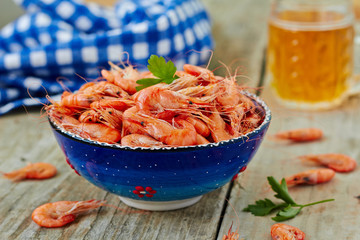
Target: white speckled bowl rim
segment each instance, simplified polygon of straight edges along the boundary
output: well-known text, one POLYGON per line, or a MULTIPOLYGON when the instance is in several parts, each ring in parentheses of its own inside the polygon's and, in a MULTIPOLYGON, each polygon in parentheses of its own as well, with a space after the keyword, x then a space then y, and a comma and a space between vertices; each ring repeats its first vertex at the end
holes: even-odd
POLYGON ((70 132, 63 129, 48 117, 50 124, 55 130, 65 136, 77 141, 96 146, 101 147, 116 149, 126 150, 131 151, 169 151, 194 150, 207 148, 211 148, 229 144, 241 141, 243 142, 252 137, 250 136, 256 135, 260 130, 261 132, 271 120, 271 112, 270 110, 263 100, 260 99, 257 95, 244 91, 241 92, 250 97, 262 106, 265 112, 265 117, 261 125, 253 131, 239 137, 224 141, 219 142, 200 145, 187 146, 171 147, 150 147, 152 148, 144 147, 136 147, 122 146, 118 144, 112 144, 101 142, 91 140, 83 138, 76 134, 70 132))

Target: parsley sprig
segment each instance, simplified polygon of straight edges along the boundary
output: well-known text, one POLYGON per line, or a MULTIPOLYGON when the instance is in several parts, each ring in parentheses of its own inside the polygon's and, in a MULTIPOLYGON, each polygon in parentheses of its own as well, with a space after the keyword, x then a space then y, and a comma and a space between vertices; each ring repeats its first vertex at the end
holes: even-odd
POLYGON ((271 219, 277 222, 284 221, 293 218, 300 213, 303 208, 306 207, 326 202, 334 201, 334 199, 328 199, 324 200, 303 205, 296 203, 291 197, 288 190, 285 179, 282 179, 281 184, 273 177, 271 176, 266 178, 267 179, 271 187, 276 194, 273 196, 284 201, 285 202, 276 204, 269 199, 265 198, 264 200, 259 200, 254 203, 256 204, 251 204, 244 208, 243 211, 250 212, 256 216, 263 216, 267 215, 276 210, 278 210, 277 215, 271 219))
POLYGON ((148 78, 140 79, 135 82, 141 86, 136 86, 136 90, 139 91, 150 86, 163 82, 169 84, 173 82, 174 80, 180 78, 176 75, 175 74, 177 69, 172 61, 169 60, 167 63, 163 57, 159 57, 155 55, 151 55, 148 61, 148 68, 151 73, 158 78, 148 78))

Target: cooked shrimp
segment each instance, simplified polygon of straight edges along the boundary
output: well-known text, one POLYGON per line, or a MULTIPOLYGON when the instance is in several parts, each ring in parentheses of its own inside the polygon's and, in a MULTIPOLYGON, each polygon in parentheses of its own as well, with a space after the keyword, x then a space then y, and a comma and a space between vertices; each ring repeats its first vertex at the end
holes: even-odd
POLYGON ((111 83, 113 83, 115 78, 114 74, 110 71, 103 69, 102 71, 101 69, 101 74, 104 79, 111 83))
POLYGON ((191 87, 184 88, 180 90, 176 91, 179 93, 185 95, 189 97, 196 97, 201 98, 206 96, 207 97, 212 96, 212 98, 207 98, 209 99, 208 101, 212 100, 211 101, 216 99, 217 95, 219 95, 219 92, 216 84, 212 84, 205 86, 199 85, 191 87))
POLYGON ((254 101, 249 97, 243 94, 240 94, 239 97, 240 97, 239 104, 241 103, 244 109, 244 111, 245 113, 254 111, 256 108, 254 101))
POLYGON ((89 108, 91 103, 100 99, 100 97, 99 95, 89 94, 85 94, 79 93, 75 94, 71 93, 66 95, 61 99, 61 106, 63 106, 71 108, 89 108))
POLYGON ((271 226, 271 236, 273 240, 304 240, 305 238, 305 233, 304 233, 299 229, 295 227, 286 224, 278 223, 271 226))
POLYGON ((177 114, 184 112, 185 113, 192 113, 190 112, 201 114, 197 109, 198 108, 208 106, 208 104, 201 101, 197 99, 186 96, 170 90, 166 89, 163 84, 159 84, 146 88, 140 91, 134 95, 134 99, 136 103, 136 107, 142 112, 162 119, 170 119, 177 114))
POLYGON ((241 131, 243 118, 245 117, 245 112, 243 107, 242 104, 238 104, 234 106, 228 106, 222 109, 222 113, 226 113, 224 114, 227 115, 230 121, 230 127, 235 131, 233 132, 240 133, 241 131))
POLYGON ((196 131, 201 135, 205 137, 208 137, 210 134, 210 130, 208 126, 201 120, 194 117, 185 117, 185 120, 190 123, 194 126, 196 131))
POLYGON ((88 138, 95 141, 110 143, 116 143, 120 141, 121 137, 121 133, 120 131, 100 123, 81 123, 76 125, 70 124, 63 124, 63 126, 66 130, 74 132, 74 133, 79 135, 84 138, 88 138))
POLYGON ((122 137, 128 134, 135 134, 148 135, 147 133, 141 125, 135 124, 134 124, 126 119, 131 119, 133 115, 138 113, 138 109, 134 106, 124 111, 123 116, 122 137))
POLYGON ((285 178, 287 184, 291 186, 292 185, 305 184, 309 184, 311 185, 323 183, 330 181, 335 175, 335 171, 331 170, 333 169, 321 168, 323 169, 314 169, 302 172, 285 178))
POLYGON ((300 159, 315 162, 330 168, 337 172, 348 172, 352 171, 356 168, 357 164, 356 160, 347 155, 334 153, 330 153, 328 154, 314 154, 304 155, 299 157, 300 159))
POLYGON ((228 231, 228 234, 223 236, 222 240, 238 240, 239 238, 239 234, 237 230, 234 231, 236 232, 232 232, 232 225, 231 225, 228 231))
POLYGON ((206 81, 207 82, 212 82, 216 81, 216 79, 213 72, 205 68, 188 64, 184 64, 183 68, 185 72, 197 77, 202 80, 206 81))
POLYGON ((78 93, 83 93, 83 91, 87 88, 92 86, 96 84, 95 82, 88 82, 84 84, 79 88, 78 93))
POLYGON ((46 107, 46 110, 51 119, 59 125, 63 124, 61 123, 77 124, 80 122, 73 116, 74 114, 73 110, 62 106, 56 105, 51 105, 46 107))
POLYGON ((116 85, 109 82, 103 81, 102 81, 88 87, 82 91, 84 94, 95 95, 102 95, 106 96, 117 97, 126 99, 130 98, 129 94, 124 90, 120 87, 116 85))
POLYGON ((195 145, 197 141, 197 134, 195 128, 189 123, 185 121, 180 123, 186 125, 186 127, 182 129, 177 129, 167 122, 163 120, 159 119, 143 114, 132 114, 130 118, 125 119, 133 124, 137 124, 139 127, 142 126, 146 133, 159 141, 163 142, 167 145, 176 146, 186 146, 195 145), (188 123, 188 125, 185 124, 188 123))
POLYGON ((134 68, 131 65, 124 68, 121 68, 114 64, 110 62, 109 63, 111 66, 111 71, 103 70, 101 72, 102 75, 108 82, 113 83, 121 88, 130 94, 132 94, 136 93, 136 87, 139 86, 136 82, 138 80, 142 78, 141 74, 134 68))
POLYGON ((219 89, 217 90, 221 93, 216 99, 219 104, 223 106, 233 106, 238 104, 241 99, 241 94, 239 90, 235 79, 225 79, 220 82, 216 85, 220 85, 219 89))
POLYGON ((261 121, 262 121, 262 117, 259 114, 255 113, 248 113, 243 119, 241 122, 242 129, 246 129, 243 132, 243 134, 245 134, 252 131, 259 126, 261 121))
POLYGON ((174 80, 171 84, 168 85, 168 88, 173 91, 177 91, 183 89, 197 86, 199 83, 197 77, 183 71, 177 71, 176 74, 179 78, 174 80))
POLYGON ((32 163, 22 168, 11 172, 5 173, 3 173, 3 176, 8 179, 14 181, 19 181, 25 179, 45 179, 50 178, 56 175, 57 171, 57 169, 52 165, 48 163, 44 163, 40 162, 38 163, 32 163))
POLYGON ((94 200, 90 200, 86 201, 60 201, 52 203, 47 203, 38 207, 33 211, 32 216, 32 220, 40 226, 50 228, 61 227, 65 225, 74 221, 76 217, 76 215, 90 210, 98 208, 104 205, 106 201, 94 200))
POLYGON ((322 138, 323 136, 323 134, 322 130, 315 128, 305 128, 301 129, 297 129, 286 131, 280 132, 275 135, 276 138, 281 139, 290 140, 296 142, 302 142, 318 140, 322 138))
POLYGON ((201 135, 199 134, 197 134, 197 145, 208 144, 210 143, 208 140, 201 135))
POLYGON ((213 139, 215 142, 219 142, 224 140, 228 140, 232 138, 232 137, 226 130, 226 124, 215 107, 211 109, 212 112, 210 116, 209 117, 211 121, 208 125, 211 132, 211 135, 213 139))
POLYGON ((151 137, 145 135, 137 134, 132 134, 124 136, 121 140, 121 145, 125 146, 134 147, 159 147, 163 146, 163 143, 156 140, 151 137))
POLYGON ((94 110, 97 111, 101 117, 100 118, 99 122, 104 124, 109 127, 120 130, 122 129, 123 113, 120 111, 115 109, 109 108, 105 108, 107 109, 98 109, 94 110))
POLYGON ((112 108, 117 110, 124 111, 129 108, 135 105, 134 101, 129 99, 110 98, 104 98, 106 99, 101 99, 97 101, 91 103, 90 107, 93 109, 97 109, 112 108))
POLYGON ((93 110, 88 110, 84 112, 79 116, 79 120, 80 122, 89 123, 95 123, 100 121, 100 118, 101 116, 97 111, 93 110))
POLYGON ((72 116, 66 115, 67 114, 63 114, 56 112, 50 112, 49 115, 54 122, 61 126, 66 125, 77 125, 81 123, 77 120, 77 119, 72 116))

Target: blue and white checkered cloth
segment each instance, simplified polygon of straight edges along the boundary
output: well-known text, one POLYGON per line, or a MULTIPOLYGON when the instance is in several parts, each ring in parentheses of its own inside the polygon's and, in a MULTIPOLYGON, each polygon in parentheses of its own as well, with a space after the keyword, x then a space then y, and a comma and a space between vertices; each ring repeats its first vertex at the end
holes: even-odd
POLYGON ((37 105, 41 102, 46 102, 45 94, 54 95, 59 94, 64 90, 64 86, 71 90, 77 90, 85 81, 81 78, 94 79, 99 78, 99 73, 102 68, 108 68, 108 61, 118 62, 125 61, 129 58, 129 63, 146 68, 147 60, 152 53, 174 61, 179 68, 185 63, 199 65, 204 64, 208 61, 213 44, 209 17, 203 6, 199 0, 122 0, 117 2, 113 8, 102 7, 96 4, 87 4, 77 0, 15 0, 26 10, 26 14, 4 27, 0 33, 0 115, 4 114, 15 108, 23 105, 28 106, 37 105))

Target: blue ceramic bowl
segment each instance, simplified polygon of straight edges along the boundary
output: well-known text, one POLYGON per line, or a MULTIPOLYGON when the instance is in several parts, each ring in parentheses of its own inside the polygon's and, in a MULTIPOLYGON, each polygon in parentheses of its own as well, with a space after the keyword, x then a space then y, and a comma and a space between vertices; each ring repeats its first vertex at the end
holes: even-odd
POLYGON ((244 170, 256 152, 268 128, 271 117, 270 111, 263 101, 254 95, 245 93, 263 108, 264 121, 257 129, 241 137, 222 142, 203 145, 183 147, 153 148, 134 148, 98 142, 85 139, 62 129, 49 119, 56 138, 67 159, 68 164, 80 175, 96 186, 120 196, 121 200, 128 205, 138 208, 150 210, 170 210, 188 206, 198 201, 202 195, 222 187, 240 172, 244 170))

